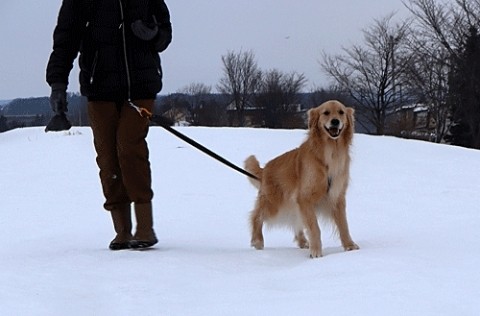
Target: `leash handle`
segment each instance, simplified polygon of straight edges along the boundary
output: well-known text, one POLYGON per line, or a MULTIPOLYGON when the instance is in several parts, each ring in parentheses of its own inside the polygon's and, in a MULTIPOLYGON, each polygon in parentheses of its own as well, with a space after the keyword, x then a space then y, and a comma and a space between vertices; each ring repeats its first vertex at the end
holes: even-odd
POLYGON ((153 116, 152 112, 148 111, 146 108, 140 107, 136 105, 131 101, 128 101, 130 106, 136 110, 139 114, 141 116, 148 119, 151 119, 152 115, 153 116))

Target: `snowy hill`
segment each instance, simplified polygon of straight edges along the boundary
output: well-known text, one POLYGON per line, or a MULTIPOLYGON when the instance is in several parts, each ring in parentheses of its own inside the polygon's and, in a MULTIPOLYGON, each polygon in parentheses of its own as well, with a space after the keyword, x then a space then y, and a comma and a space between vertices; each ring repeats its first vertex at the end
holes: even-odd
MULTIPOLYGON (((42 127, 0 133, 2 176, 0 180, 0 237, 3 242, 0 252, 0 315, 313 315, 480 315, 480 272, 480 193, 480 151, 385 137, 356 135, 352 152, 353 161, 347 209, 352 238, 361 246, 359 251, 345 253, 329 227, 322 226, 325 257, 315 260, 309 259, 308 250, 297 249, 289 231, 269 230, 265 231, 265 251, 256 251, 249 247, 248 215, 253 206, 256 192, 244 176, 222 165, 159 128, 152 128, 149 137, 155 194, 155 225, 160 242, 154 250, 109 252, 108 243, 114 236, 109 214, 101 209, 103 202, 90 129, 77 127, 66 133, 44 133, 42 127)), ((249 154, 256 154, 262 164, 275 156, 299 145, 306 131, 216 128, 177 128, 240 166, 249 154)))

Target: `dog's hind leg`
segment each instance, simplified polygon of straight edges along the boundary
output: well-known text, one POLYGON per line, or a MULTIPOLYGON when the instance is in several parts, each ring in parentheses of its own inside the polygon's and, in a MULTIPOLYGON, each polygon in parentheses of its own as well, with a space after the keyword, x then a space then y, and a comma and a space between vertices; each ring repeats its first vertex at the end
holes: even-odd
POLYGON ((252 212, 250 217, 251 231, 252 236, 251 237, 251 246, 258 250, 260 250, 264 248, 264 240, 262 231, 263 227, 263 221, 264 221, 262 213, 261 205, 260 201, 257 201, 255 208, 252 212))
POLYGON ((307 249, 309 248, 309 244, 304 234, 303 227, 299 228, 296 228, 295 236, 295 240, 299 247, 299 248, 303 249, 307 249))

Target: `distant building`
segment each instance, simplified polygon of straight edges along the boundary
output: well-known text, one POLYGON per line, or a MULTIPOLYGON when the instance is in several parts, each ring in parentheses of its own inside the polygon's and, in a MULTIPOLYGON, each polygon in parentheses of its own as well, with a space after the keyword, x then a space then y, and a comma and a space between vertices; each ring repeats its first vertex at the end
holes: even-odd
MULTIPOLYGON (((279 117, 279 119, 283 128, 306 128, 307 110, 303 109, 301 104, 292 104, 287 106, 279 106, 283 109, 283 113, 279 110, 279 114, 284 114, 283 117, 279 117)), ((266 109, 264 107, 248 106, 244 109, 244 127, 266 127, 265 117, 266 113, 266 109)), ((228 121, 230 126, 237 126, 239 125, 237 113, 237 108, 235 102, 231 102, 226 108, 228 121)))
POLYGON ((396 109, 389 117, 387 126, 390 126, 389 133, 395 135, 407 138, 419 139, 432 141, 435 136, 436 122, 427 105, 419 103, 414 104, 405 105, 396 109))
MULTIPOLYGON (((162 115, 174 121, 175 122, 190 122, 191 118, 190 119, 190 114, 186 108, 182 107, 175 107, 163 113, 162 115)), ((184 125, 184 123, 181 124, 184 125)))

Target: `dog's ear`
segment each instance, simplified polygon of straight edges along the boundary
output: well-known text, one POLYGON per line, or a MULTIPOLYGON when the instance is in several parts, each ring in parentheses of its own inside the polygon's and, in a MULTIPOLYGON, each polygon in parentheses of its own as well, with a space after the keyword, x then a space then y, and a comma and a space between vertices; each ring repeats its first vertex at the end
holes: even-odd
POLYGON ((355 110, 353 108, 349 107, 347 107, 346 110, 348 125, 352 130, 353 133, 354 129, 354 124, 355 120, 354 115, 355 110))
POLYGON ((312 130, 318 127, 319 115, 319 113, 317 109, 315 107, 314 109, 310 109, 308 112, 308 129, 312 130))
POLYGON ((352 120, 353 122, 354 120, 354 112, 355 112, 354 108, 348 107, 347 106, 346 111, 348 118, 352 120))

